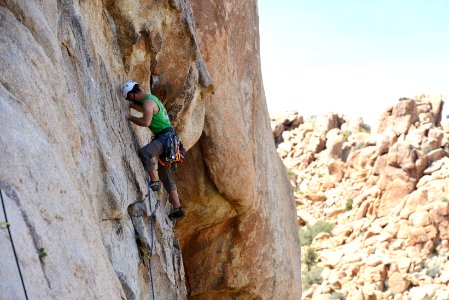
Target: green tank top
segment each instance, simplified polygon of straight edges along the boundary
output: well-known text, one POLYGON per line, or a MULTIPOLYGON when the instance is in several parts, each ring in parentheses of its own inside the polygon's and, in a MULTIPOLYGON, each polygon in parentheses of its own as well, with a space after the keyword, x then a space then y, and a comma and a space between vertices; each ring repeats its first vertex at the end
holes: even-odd
POLYGON ((170 122, 168 114, 165 108, 158 98, 151 94, 146 94, 146 95, 142 101, 142 108, 146 100, 150 99, 154 101, 158 106, 159 107, 159 111, 157 114, 153 114, 153 115, 149 129, 155 134, 157 134, 163 130, 167 128, 172 126, 170 122))

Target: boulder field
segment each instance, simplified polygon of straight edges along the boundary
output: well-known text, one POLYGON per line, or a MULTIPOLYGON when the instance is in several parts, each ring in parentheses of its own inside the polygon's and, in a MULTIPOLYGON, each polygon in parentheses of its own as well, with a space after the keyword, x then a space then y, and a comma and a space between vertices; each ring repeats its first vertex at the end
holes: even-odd
POLYGON ((362 119, 351 120, 342 115, 330 114, 305 120, 296 111, 272 117, 272 129, 278 152, 287 168, 295 194, 298 224, 302 241, 303 285, 305 289, 301 299, 392 299, 396 300, 449 299, 449 119, 442 120, 442 98, 423 95, 414 99, 403 98, 383 113, 376 132, 371 133, 369 126, 363 123, 362 119))

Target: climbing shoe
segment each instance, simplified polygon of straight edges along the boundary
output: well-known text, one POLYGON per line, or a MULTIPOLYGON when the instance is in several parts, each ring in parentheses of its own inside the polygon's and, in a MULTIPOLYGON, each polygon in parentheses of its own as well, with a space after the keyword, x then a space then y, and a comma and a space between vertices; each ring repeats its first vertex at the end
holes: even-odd
POLYGON ((159 191, 161 187, 161 185, 159 181, 150 181, 150 186, 151 190, 155 191, 159 191))
POLYGON ((182 208, 180 207, 178 208, 174 208, 168 216, 170 219, 174 219, 179 218, 184 216, 184 212, 182 208))

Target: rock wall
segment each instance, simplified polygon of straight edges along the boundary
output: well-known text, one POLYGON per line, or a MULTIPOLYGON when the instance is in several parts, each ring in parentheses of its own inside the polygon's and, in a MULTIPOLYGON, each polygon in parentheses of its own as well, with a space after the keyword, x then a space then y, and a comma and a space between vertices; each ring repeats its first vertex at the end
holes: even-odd
MULTIPOLYGON (((299 298, 299 252, 291 192, 284 170, 271 141, 267 113, 260 74, 256 4, 252 1, 235 7, 233 3, 193 2, 181 0, 159 1, 25 1, 1 0, 0 5, 0 146, 0 185, 29 296, 40 299, 146 299, 151 295, 150 256, 156 297, 162 299, 205 298, 299 298), (178 132, 189 150, 187 159, 179 170, 178 181, 182 201, 188 215, 176 225, 176 239, 173 224, 167 218, 168 203, 165 195, 151 192, 149 204, 144 170, 135 150, 150 139, 148 131, 130 124, 122 115, 128 108, 120 93, 121 84, 131 77, 163 100, 178 132), (154 223, 154 244, 150 233, 154 223)), ((18 299, 23 293, 6 230, 0 229, 0 285, 2 299, 18 299)))
POLYGON ((201 278, 189 283, 192 297, 199 299, 233 299, 237 298, 296 299, 300 296, 300 268, 297 230, 290 220, 294 219, 294 205, 290 195, 291 191, 282 161, 278 159, 272 140, 260 69, 258 22, 256 1, 225 2, 213 0, 209 1, 193 1, 193 9, 200 48, 209 71, 214 81, 214 93, 205 96, 206 110, 204 132, 198 144, 192 149, 190 157, 179 173, 179 179, 184 178, 181 190, 181 197, 187 204, 189 215, 177 228, 184 254, 187 278, 201 278))

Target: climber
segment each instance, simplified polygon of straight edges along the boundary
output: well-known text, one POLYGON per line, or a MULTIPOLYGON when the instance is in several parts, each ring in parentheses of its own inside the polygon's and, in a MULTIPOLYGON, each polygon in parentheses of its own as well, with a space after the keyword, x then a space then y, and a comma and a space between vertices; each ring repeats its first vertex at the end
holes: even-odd
POLYGON ((177 188, 172 175, 171 162, 167 163, 163 163, 159 156, 163 156, 171 151, 170 147, 176 146, 177 142, 170 143, 175 138, 178 142, 179 138, 172 127, 166 110, 162 103, 155 96, 150 93, 145 93, 141 91, 138 84, 133 81, 129 81, 124 84, 123 94, 130 103, 130 108, 134 109, 143 113, 141 118, 131 116, 129 112, 125 112, 125 118, 139 126, 148 127, 155 136, 150 143, 140 149, 138 153, 150 177, 150 188, 154 191, 160 190, 160 183, 158 177, 160 178, 165 188, 169 195, 169 202, 173 205, 173 209, 169 215, 170 219, 179 218, 185 215, 180 203, 177 188), (160 160, 157 168, 156 164, 156 159, 160 160))

